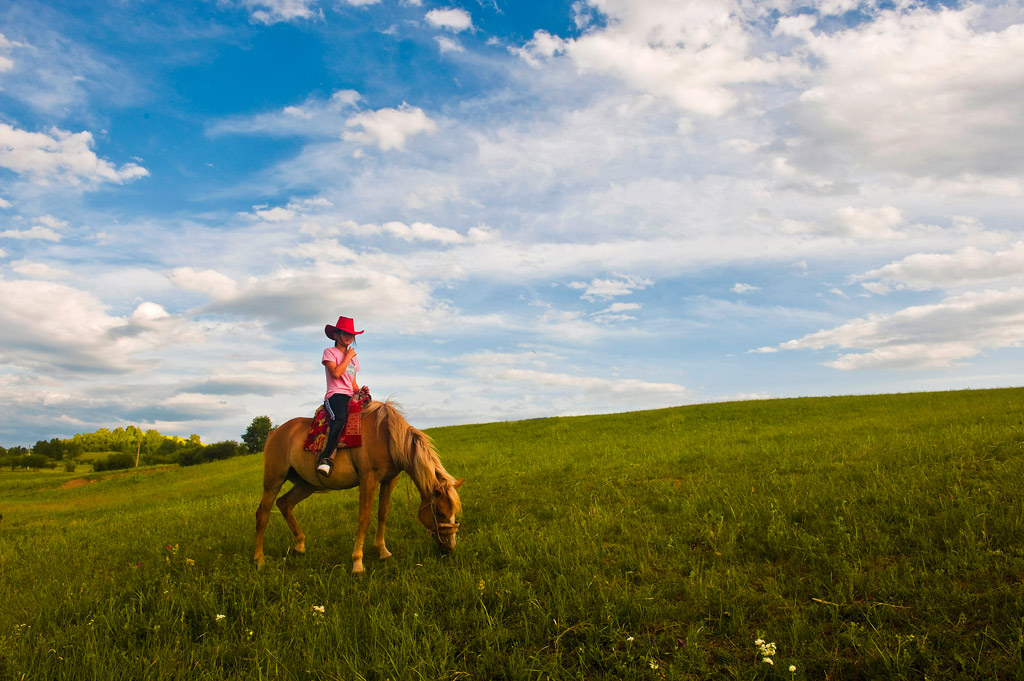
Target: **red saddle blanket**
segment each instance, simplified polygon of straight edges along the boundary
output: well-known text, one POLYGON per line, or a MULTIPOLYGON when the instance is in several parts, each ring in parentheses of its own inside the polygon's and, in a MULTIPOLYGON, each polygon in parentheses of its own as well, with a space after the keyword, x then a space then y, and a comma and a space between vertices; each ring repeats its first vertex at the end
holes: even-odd
MULTIPOLYGON (((349 404, 348 414, 346 426, 339 439, 337 447, 341 448, 362 447, 361 426, 363 406, 361 402, 354 399, 349 404)), ((318 454, 322 452, 326 443, 329 426, 331 421, 329 415, 324 407, 320 406, 316 411, 305 441, 304 450, 318 454)))

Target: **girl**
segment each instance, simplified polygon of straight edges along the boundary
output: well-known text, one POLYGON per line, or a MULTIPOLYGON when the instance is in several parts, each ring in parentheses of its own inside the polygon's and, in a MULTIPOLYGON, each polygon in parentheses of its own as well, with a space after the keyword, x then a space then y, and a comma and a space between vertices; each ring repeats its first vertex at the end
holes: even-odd
POLYGON ((361 334, 365 331, 355 331, 353 319, 341 316, 335 325, 325 325, 326 336, 335 341, 334 346, 324 350, 322 360, 326 372, 327 388, 324 405, 331 420, 325 447, 319 458, 317 471, 326 477, 332 473, 337 442, 347 422, 349 400, 360 390, 356 378, 359 366, 355 350, 351 347, 357 335, 361 334))

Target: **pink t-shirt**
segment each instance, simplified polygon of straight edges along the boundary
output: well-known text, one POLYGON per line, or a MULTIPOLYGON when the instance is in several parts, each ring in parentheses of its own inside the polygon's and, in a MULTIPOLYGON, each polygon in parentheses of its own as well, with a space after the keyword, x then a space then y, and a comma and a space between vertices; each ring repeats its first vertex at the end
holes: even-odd
POLYGON ((344 352, 336 347, 331 346, 324 351, 322 359, 325 369, 327 384, 327 390, 324 400, 329 399, 331 395, 340 393, 354 396, 355 391, 354 384, 359 365, 357 357, 353 357, 341 378, 335 379, 325 365, 328 361, 340 365, 344 359, 344 352))

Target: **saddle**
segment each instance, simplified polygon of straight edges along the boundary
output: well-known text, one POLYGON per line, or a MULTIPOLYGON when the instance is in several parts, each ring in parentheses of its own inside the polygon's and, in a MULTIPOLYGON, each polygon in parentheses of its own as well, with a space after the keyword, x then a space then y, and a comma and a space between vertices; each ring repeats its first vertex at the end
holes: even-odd
MULTIPOLYGON (((353 448, 362 446, 361 427, 363 409, 372 399, 366 386, 362 386, 358 394, 349 403, 348 413, 346 425, 339 438, 337 448, 353 448)), ((322 452, 326 444, 327 436, 331 420, 326 408, 321 405, 316 410, 304 444, 304 450, 318 454, 322 452)))

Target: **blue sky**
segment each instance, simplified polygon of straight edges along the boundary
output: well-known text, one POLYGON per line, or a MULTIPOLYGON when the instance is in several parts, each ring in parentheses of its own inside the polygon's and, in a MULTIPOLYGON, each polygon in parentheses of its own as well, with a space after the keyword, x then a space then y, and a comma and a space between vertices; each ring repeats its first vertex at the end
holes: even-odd
POLYGON ((323 395, 322 326, 343 314, 357 319, 362 383, 403 405, 411 422, 424 426, 620 411, 723 400, 996 387, 1024 383, 1024 5, 1020 2, 579 0, 572 2, 381 0, 211 0, 196 2, 19 2, 0 8, 0 444, 10 445, 130 424, 210 441, 239 437, 254 416, 267 413, 275 423, 311 413, 323 395))

